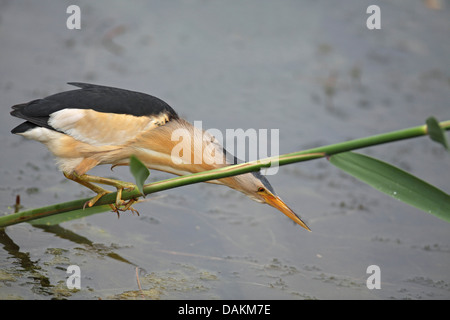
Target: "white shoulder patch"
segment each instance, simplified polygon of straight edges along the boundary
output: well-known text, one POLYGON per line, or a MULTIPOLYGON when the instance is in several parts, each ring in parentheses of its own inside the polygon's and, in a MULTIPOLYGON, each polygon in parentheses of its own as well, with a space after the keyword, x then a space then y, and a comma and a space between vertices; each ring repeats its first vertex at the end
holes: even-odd
POLYGON ((51 114, 48 123, 54 128, 63 132, 71 129, 75 126, 77 122, 85 116, 85 109, 64 109, 58 111, 51 114))
POLYGON ((150 117, 144 116, 138 117, 125 114, 120 114, 99 112, 91 109, 64 109, 50 114, 49 124, 54 128, 66 134, 79 141, 87 143, 94 146, 117 145, 123 145, 143 132, 150 130, 165 124, 167 120, 163 117, 150 117))

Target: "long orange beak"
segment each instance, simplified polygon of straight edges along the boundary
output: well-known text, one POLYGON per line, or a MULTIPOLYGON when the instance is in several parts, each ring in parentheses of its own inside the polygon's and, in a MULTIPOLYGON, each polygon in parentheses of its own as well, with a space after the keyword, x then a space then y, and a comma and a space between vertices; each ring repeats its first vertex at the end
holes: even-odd
POLYGON ((262 195, 266 202, 268 204, 277 209, 283 213, 292 220, 304 228, 309 231, 311 231, 311 229, 307 226, 305 222, 303 222, 297 214, 293 211, 277 196, 275 196, 269 193, 264 193, 262 195))

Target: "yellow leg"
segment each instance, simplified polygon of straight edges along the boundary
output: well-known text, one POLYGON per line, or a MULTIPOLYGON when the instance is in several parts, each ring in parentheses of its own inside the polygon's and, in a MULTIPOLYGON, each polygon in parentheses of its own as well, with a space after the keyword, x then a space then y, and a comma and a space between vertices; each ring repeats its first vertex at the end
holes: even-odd
POLYGON ((112 179, 84 174, 79 176, 75 173, 71 173, 71 174, 64 172, 65 177, 82 185, 94 191, 97 195, 93 198, 85 203, 84 207, 91 207, 102 197, 107 194, 112 192, 98 186, 92 183, 103 184, 113 186, 117 189, 116 201, 114 205, 112 204, 110 205, 113 211, 119 213, 119 211, 125 211, 129 210, 135 212, 139 215, 138 211, 130 206, 137 200, 133 199, 126 201, 122 200, 122 191, 125 189, 129 190, 133 190, 136 186, 134 184, 127 182, 112 179))

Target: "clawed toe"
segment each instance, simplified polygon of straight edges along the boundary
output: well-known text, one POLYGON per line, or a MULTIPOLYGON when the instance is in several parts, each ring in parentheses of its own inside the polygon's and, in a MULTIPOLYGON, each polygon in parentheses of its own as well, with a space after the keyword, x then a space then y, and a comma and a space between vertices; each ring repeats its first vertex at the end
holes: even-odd
POLYGON ((90 200, 85 202, 83 206, 83 211, 86 207, 92 207, 100 198, 109 193, 112 193, 104 189, 104 191, 99 192, 95 197, 90 200))
POLYGON ((133 215, 135 212, 139 217, 139 212, 131 206, 134 203, 138 201, 135 199, 131 199, 127 201, 121 200, 121 203, 110 204, 112 211, 117 213, 118 218, 120 218, 120 212, 122 212, 131 211, 133 215))

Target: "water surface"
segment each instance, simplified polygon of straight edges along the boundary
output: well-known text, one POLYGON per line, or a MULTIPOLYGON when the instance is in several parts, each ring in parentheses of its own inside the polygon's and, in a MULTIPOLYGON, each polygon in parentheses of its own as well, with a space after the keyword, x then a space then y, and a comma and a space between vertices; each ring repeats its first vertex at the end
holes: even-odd
MULTIPOLYGON (((169 1, 133 1, 132 5, 121 1, 78 1, 82 16, 81 30, 66 29, 68 1, 1 1, 0 6, 0 85, 2 112, 0 119, 0 186, 1 214, 11 213, 18 193, 25 209, 91 196, 91 192, 63 178, 48 151, 41 144, 9 134, 19 122, 8 115, 10 106, 71 88, 65 82, 83 81, 143 91, 164 99, 181 115, 191 121, 202 120, 204 128, 280 129, 280 154, 423 124, 430 114, 441 120, 449 120, 450 80, 449 5, 434 11, 421 2, 381 3, 382 30, 367 30, 366 25, 368 1, 343 1, 337 8, 332 1, 169 1)), ((228 188, 206 184, 187 186, 153 195, 137 206, 140 216, 107 212, 49 227, 34 227, 26 223, 8 227, 0 235, 0 299, 446 299, 450 298, 450 229, 447 223, 388 197, 342 173, 323 159, 283 167, 269 180, 282 198, 307 221, 314 232, 306 232, 269 206, 261 205, 228 188), (78 265, 81 270, 81 290, 67 290, 67 266, 78 265), (381 290, 369 290, 366 284, 370 264, 381 268, 381 290)), ((398 166, 448 192, 449 154, 425 137, 360 151, 398 166)), ((96 168, 91 173, 131 180, 128 168, 96 168)), ((168 178, 167 174, 152 171, 150 181, 168 178)))

